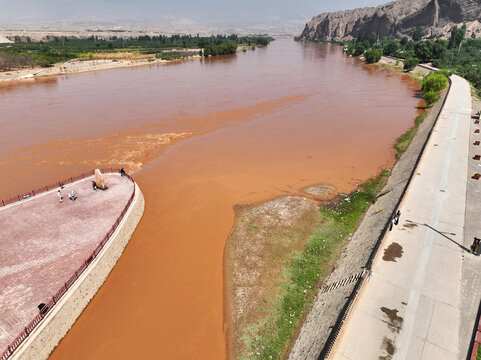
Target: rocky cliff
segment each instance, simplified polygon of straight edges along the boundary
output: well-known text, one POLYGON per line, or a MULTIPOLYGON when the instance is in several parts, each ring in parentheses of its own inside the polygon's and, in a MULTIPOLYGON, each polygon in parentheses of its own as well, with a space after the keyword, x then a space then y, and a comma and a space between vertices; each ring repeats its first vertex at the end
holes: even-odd
POLYGON ((376 7, 371 7, 321 14, 313 18, 305 27, 298 40, 317 40, 340 41, 355 38, 364 33, 369 34, 374 32, 383 37, 398 38, 404 36, 410 36, 417 27, 423 29, 426 38, 448 37, 452 27, 456 25, 459 27, 466 23, 467 29, 467 36, 477 37, 481 36, 481 0, 397 0, 397 1, 376 7))

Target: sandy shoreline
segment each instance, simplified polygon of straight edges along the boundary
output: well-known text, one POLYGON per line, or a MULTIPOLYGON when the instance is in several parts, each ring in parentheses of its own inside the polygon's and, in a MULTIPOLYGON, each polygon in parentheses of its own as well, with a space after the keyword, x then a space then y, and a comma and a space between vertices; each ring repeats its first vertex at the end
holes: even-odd
POLYGON ((39 67, 24 69, 0 72, 0 82, 11 81, 15 81, 29 79, 46 76, 64 75, 95 71, 122 68, 135 67, 147 65, 173 63, 200 58, 200 55, 195 55, 183 58, 184 59, 166 60, 150 58, 139 60, 111 60, 97 59, 93 60, 83 59, 75 59, 60 63, 48 68, 39 67))
MULTIPOLYGON (((197 54, 177 59, 169 60, 164 60, 153 57, 126 60, 124 59, 88 59, 80 58, 69 60, 65 62, 56 64, 51 67, 39 67, 20 69, 8 71, 0 71, 0 82, 32 79, 37 77, 63 75, 73 74, 96 71, 123 68, 143 66, 148 65, 173 63, 203 58, 198 53, 201 49, 184 49, 182 50, 196 52, 197 54)), ((241 45, 237 47, 237 52, 245 52, 249 47, 241 45)))

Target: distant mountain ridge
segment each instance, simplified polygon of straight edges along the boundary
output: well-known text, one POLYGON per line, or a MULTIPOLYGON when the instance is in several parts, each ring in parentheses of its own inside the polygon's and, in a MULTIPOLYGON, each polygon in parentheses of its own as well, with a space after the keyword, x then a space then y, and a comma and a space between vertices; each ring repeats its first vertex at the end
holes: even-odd
POLYGON ((416 28, 420 28, 424 30, 425 37, 433 38, 448 37, 451 30, 455 25, 459 27, 466 23, 467 29, 466 36, 481 37, 481 0, 398 0, 387 4, 376 7, 370 7, 320 14, 307 23, 302 33, 296 40, 315 40, 338 41, 347 40, 358 37, 362 33, 370 34, 374 32, 383 37, 399 38, 412 35, 416 28))

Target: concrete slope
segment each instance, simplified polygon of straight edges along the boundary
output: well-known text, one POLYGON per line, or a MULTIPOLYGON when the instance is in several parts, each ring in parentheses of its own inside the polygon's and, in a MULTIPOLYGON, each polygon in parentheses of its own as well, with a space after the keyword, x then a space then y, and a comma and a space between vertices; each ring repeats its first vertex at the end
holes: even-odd
POLYGON ((354 306, 331 357, 338 360, 389 359, 458 359, 466 350, 460 348, 458 333, 465 324, 460 318, 463 257, 472 256, 463 245, 465 213, 471 103, 470 88, 465 80, 457 76, 452 76, 452 86, 446 102, 400 209, 402 214, 399 224, 386 237, 375 261, 372 273, 354 306))

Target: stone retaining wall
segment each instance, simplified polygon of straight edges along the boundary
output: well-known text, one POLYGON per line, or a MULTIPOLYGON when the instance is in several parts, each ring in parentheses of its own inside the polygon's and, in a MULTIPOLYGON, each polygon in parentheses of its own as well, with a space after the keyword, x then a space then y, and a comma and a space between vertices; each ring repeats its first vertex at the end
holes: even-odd
POLYGON ((98 255, 53 308, 9 359, 18 360, 40 360, 47 359, 51 353, 70 329, 85 308, 104 282, 120 257, 134 232, 143 214, 145 205, 144 199, 139 187, 135 184, 135 196, 123 219, 112 236, 98 255))

